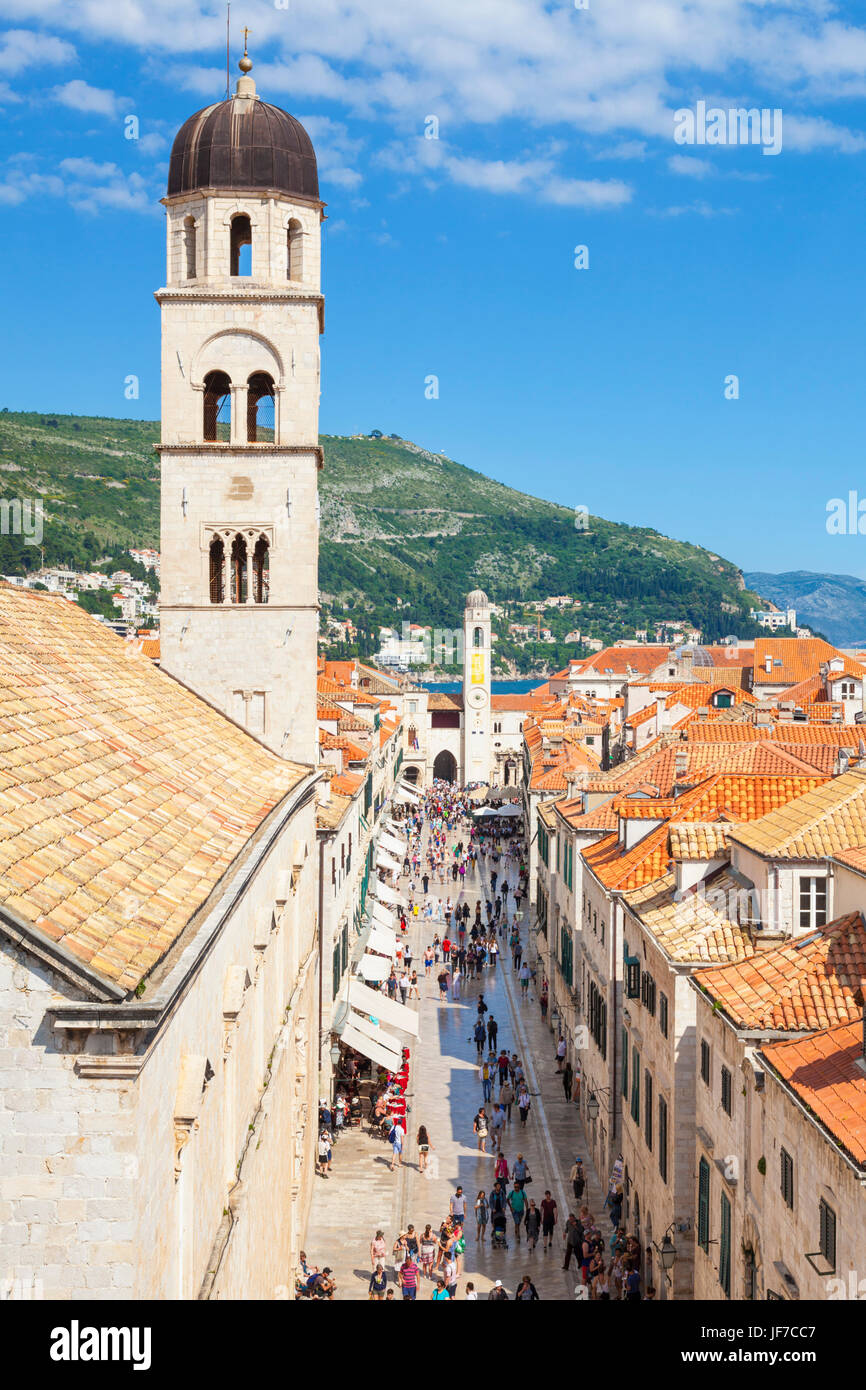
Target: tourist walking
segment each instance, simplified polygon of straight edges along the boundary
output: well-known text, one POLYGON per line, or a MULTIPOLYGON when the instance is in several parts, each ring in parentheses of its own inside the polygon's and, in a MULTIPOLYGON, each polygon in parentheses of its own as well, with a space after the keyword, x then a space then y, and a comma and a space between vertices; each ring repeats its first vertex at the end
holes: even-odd
POLYGON ((531 1098, 525 1083, 521 1083, 517 1098, 517 1103, 520 1117, 521 1125, 525 1127, 529 1111, 531 1107, 531 1098))
POLYGON ((483 1105, 476 1114, 473 1124, 473 1129, 478 1141, 478 1150, 483 1153, 486 1153, 486 1145, 489 1129, 488 1117, 483 1105))
POLYGON ((541 1202, 540 1206, 542 1222, 542 1233, 545 1252, 552 1246, 554 1231, 558 1216, 557 1205, 549 1190, 545 1190, 544 1197, 541 1202))
POLYGON ((489 1218, 489 1204, 486 1194, 482 1188, 478 1193, 474 1206, 476 1225, 476 1241, 483 1243, 485 1239, 486 1232, 486 1228, 489 1218))
POLYGON ((427 1168, 429 1151, 435 1147, 431 1144, 426 1126, 420 1125, 418 1130, 417 1137, 419 1160, 419 1172, 425 1172, 427 1168))
POLYGON ((524 1222, 529 1250, 534 1251, 536 1246, 541 1226, 541 1217, 535 1203, 534 1199, 530 1199, 524 1222))

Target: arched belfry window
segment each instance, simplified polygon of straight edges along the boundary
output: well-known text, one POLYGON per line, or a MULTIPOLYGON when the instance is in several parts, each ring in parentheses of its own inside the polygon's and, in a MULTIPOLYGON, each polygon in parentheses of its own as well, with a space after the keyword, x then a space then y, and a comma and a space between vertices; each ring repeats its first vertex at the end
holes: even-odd
POLYGON ((275 396, 273 379, 268 373, 260 372, 250 376, 248 380, 247 409, 247 442, 275 442, 275 396))
POLYGON ((260 536, 257 541, 253 553, 253 603, 264 604, 268 603, 269 587, 269 544, 266 536, 260 536))
POLYGON ((195 219, 191 216, 186 216, 183 225, 183 232, 185 267, 185 278, 190 279, 196 278, 196 228, 195 219))
POLYGON ((238 533, 233 539, 231 553, 231 602, 238 604, 247 603, 247 544, 245 538, 238 533))
POLYGON ((231 220, 230 235, 230 275, 235 276, 252 276, 252 228, 249 216, 244 214, 238 214, 231 220))
POLYGON ((473 643, 474 648, 483 648, 484 644, 484 638, 483 629, 479 626, 474 628, 473 643))
POLYGON ((301 223, 296 219, 291 219, 288 225, 287 232, 287 279, 300 282, 303 278, 303 231, 301 223))
POLYGON ((225 581, 224 574, 225 546, 221 537, 215 536, 211 541, 209 549, 209 593, 211 602, 222 604, 225 600, 225 581))
POLYGON ((205 442, 229 442, 231 423, 231 381, 227 374, 221 371, 211 371, 205 378, 203 417, 203 438, 205 442))

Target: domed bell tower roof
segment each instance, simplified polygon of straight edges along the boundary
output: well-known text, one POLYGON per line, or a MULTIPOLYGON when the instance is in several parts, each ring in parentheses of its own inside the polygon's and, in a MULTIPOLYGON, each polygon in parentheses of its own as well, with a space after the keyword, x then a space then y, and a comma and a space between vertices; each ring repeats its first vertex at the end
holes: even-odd
POLYGON ((188 118, 178 132, 171 152, 167 197, 208 189, 243 193, 272 191, 308 201, 319 201, 317 166, 313 145, 305 129, 292 115, 260 99, 250 72, 252 65, 245 49, 239 64, 242 74, 233 97, 203 109, 188 118))

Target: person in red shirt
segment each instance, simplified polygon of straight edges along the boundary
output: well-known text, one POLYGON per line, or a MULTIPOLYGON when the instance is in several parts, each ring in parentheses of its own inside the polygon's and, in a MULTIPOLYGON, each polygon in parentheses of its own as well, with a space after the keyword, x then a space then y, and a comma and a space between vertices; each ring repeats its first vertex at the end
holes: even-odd
POLYGON ((545 1251, 552 1246, 554 1231, 557 1220, 557 1205, 549 1190, 545 1190, 544 1197, 540 1204, 540 1208, 542 1220, 542 1232, 545 1251))
POLYGON ((443 959, 447 959, 451 952, 452 944, 447 934, 442 943, 443 959))

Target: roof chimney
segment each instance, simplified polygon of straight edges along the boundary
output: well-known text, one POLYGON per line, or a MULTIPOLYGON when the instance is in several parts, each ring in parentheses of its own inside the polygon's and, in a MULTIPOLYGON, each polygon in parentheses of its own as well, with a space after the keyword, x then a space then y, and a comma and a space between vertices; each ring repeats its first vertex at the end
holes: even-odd
POLYGON ((773 660, 772 655, 768 653, 764 659, 764 669, 767 674, 771 673, 773 668, 773 660))

